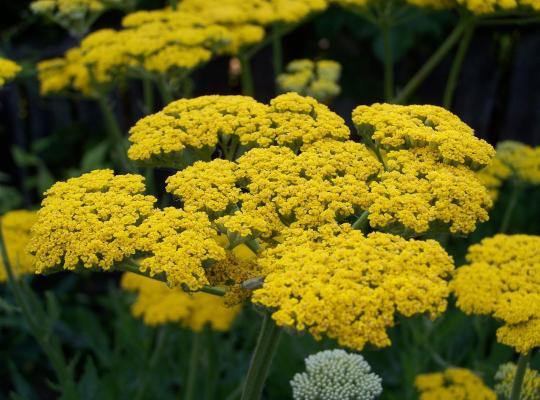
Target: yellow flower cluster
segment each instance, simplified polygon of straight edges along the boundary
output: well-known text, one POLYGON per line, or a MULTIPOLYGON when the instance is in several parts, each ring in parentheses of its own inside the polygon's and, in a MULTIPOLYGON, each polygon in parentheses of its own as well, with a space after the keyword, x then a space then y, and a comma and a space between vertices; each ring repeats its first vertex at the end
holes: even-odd
MULTIPOLYGON (((0 221, 2 229, 3 238, 9 261, 15 275, 27 273, 33 273, 33 257, 27 252, 26 247, 30 239, 30 232, 31 228, 36 221, 36 212, 24 210, 15 210, 7 213, 0 217, 0 221)), ((2 259, 0 256, 0 282, 7 281, 7 273, 2 259)))
POLYGON ((145 323, 152 326, 169 323, 179 323, 183 326, 197 332, 202 331, 207 324, 214 331, 228 331, 241 310, 241 306, 227 307, 224 302, 223 298, 203 293, 197 293, 189 294, 178 288, 169 288, 165 283, 132 273, 127 273, 122 276, 121 285, 124 289, 138 293, 137 298, 131 308, 132 314, 136 317, 142 317, 145 323))
POLYGON ((323 231, 318 240, 312 239, 318 235, 304 230, 292 230, 288 239, 263 253, 259 261, 265 276, 263 287, 254 291, 252 301, 273 311, 272 316, 278 325, 309 332, 318 340, 323 335, 336 339, 340 345, 360 351, 367 344, 382 347, 391 345, 386 328, 393 326, 396 313, 409 317, 425 313, 434 317, 446 310, 446 298, 449 291, 446 279, 454 269, 452 259, 436 241, 415 241, 384 233, 373 233, 366 237, 361 232, 344 228, 336 236, 323 231))
MULTIPOLYGON (((517 367, 513 362, 500 365, 495 377, 498 382, 495 386, 495 390, 498 395, 505 399, 509 399, 511 395, 512 389, 517 367)), ((537 371, 527 368, 525 373, 520 396, 520 400, 535 400, 540 398, 540 375, 537 371)))
POLYGON ((511 171, 516 180, 526 183, 535 185, 540 184, 540 146, 536 147, 532 147, 519 142, 509 141, 503 141, 497 145, 497 157, 506 167, 510 168, 511 171))
POLYGON ((498 341, 515 348, 521 354, 540 346, 540 237, 527 235, 505 235, 501 234, 484 240, 480 243, 470 247, 467 256, 468 264, 458 269, 451 284, 451 288, 457 298, 457 306, 467 314, 491 315, 505 323, 497 332, 498 341))
POLYGON ((280 92, 287 92, 292 91, 304 95, 310 96, 320 101, 325 102, 336 96, 340 93, 341 89, 338 82, 341 72, 341 65, 334 61, 328 60, 313 61, 306 59, 291 61, 286 67, 286 72, 277 76, 277 82, 280 92))
POLYGON ((135 126, 131 128, 129 138, 132 144, 128 151, 130 159, 153 166, 184 167, 199 159, 208 159, 217 147, 221 155, 231 160, 248 149, 257 146, 265 147, 276 144, 297 149, 303 145, 327 138, 343 140, 349 137, 349 131, 343 119, 312 98, 300 96, 294 92, 277 96, 267 105, 260 103, 249 97, 241 96, 204 96, 192 99, 183 99, 170 103, 161 111, 139 120, 135 126))
POLYGON ((108 269, 125 258, 134 255, 137 250, 138 224, 154 212, 155 197, 143 195, 145 188, 142 177, 137 175, 114 175, 111 170, 97 170, 78 177, 54 184, 45 194, 41 209, 37 213, 37 221, 33 228, 28 250, 36 256, 35 269, 38 274, 58 268, 73 270, 79 267, 108 269))
POLYGON ((106 87, 116 80, 132 76, 141 76, 145 74, 181 74, 191 70, 208 61, 218 51, 231 41, 227 29, 221 26, 206 23, 199 17, 192 15, 179 15, 174 19, 155 19, 142 24, 120 30, 104 29, 92 33, 83 39, 79 47, 68 50, 64 57, 40 62, 37 67, 41 93, 48 94, 64 90, 74 90, 88 96, 94 96, 101 87, 106 87))
POLYGON ((117 1, 113 0, 105 1, 107 0, 35 0, 30 5, 31 10, 38 14, 43 14, 56 17, 77 20, 83 19, 89 14, 100 12, 117 1))
POLYGON ((419 400, 496 400, 497 396, 490 388, 485 385, 481 378, 468 369, 456 368, 450 368, 442 372, 423 374, 417 376, 415 380, 415 385, 420 394, 419 400))
POLYGON ((306 18, 313 13, 324 11, 328 5, 328 0, 183 0, 179 6, 179 10, 195 13, 201 15, 206 19, 210 21, 222 24, 229 24, 252 23, 257 25, 266 26, 277 23, 296 23, 306 18))
POLYGON ((113 175, 112 170, 97 170, 65 182, 58 182, 47 191, 38 214, 38 219, 32 230, 32 238, 29 245, 30 252, 36 256, 35 269, 38 274, 57 269, 97 268, 108 270, 128 258, 137 258, 140 271, 151 276, 162 274, 170 286, 182 286, 191 290, 197 290, 209 283, 204 269, 208 264, 225 259, 225 250, 217 243, 217 232, 211 226, 206 214, 181 210, 171 207, 162 210, 154 208, 155 197, 143 195, 145 189, 142 175, 113 175))
POLYGON ((359 133, 385 166, 378 180, 371 185, 372 205, 369 209, 369 220, 371 225, 391 232, 402 233, 409 231, 417 234, 432 230, 449 230, 453 233, 469 233, 474 230, 477 222, 488 220, 487 209, 491 208, 492 202, 486 189, 474 174, 475 170, 488 164, 493 156, 494 150, 488 143, 475 137, 474 131, 454 115, 442 108, 434 106, 404 106, 388 104, 375 104, 371 106, 359 106, 353 112, 353 120, 359 133))
POLYGON ((12 80, 21 70, 20 66, 14 62, 8 59, 0 58, 0 88, 5 85, 8 81, 12 80))

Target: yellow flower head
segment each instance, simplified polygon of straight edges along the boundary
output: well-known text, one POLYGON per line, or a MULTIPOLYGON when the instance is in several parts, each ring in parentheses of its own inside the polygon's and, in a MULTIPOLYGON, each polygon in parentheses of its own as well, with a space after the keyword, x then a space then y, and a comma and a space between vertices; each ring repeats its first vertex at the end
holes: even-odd
POLYGON ((197 293, 189 294, 178 288, 169 288, 165 283, 132 273, 127 273, 122 276, 121 285, 124 289, 138 293, 137 298, 131 308, 132 314, 136 317, 142 317, 145 323, 152 326, 169 323, 179 323, 183 326, 197 332, 202 331, 207 324, 214 331, 228 331, 242 307, 226 307, 223 298, 203 293, 197 293))
MULTIPOLYGON (((34 259, 28 252, 26 248, 30 239, 30 231, 33 225, 36 221, 36 212, 24 210, 16 210, 5 213, 0 219, 4 243, 7 253, 9 261, 15 275, 19 275, 27 273, 34 273, 33 265, 34 259)), ((2 258, 0 258, 0 282, 5 282, 7 279, 7 273, 2 258)))
POLYGON ((457 0, 458 4, 463 6, 473 13, 476 14, 485 14, 497 12, 514 10, 520 8, 538 10, 540 10, 540 1, 536 0, 457 0))
POLYGON ((289 63, 286 68, 286 72, 281 74, 277 78, 277 82, 280 92, 287 92, 292 91, 304 95, 310 96, 320 101, 326 101, 338 95, 341 89, 338 82, 341 72, 341 65, 335 61, 329 60, 322 60, 314 62, 310 60, 294 60, 289 63))
POLYGON ((137 250, 138 224, 154 212, 155 197, 143 195, 145 189, 142 176, 134 175, 114 175, 111 170, 97 170, 78 177, 54 184, 45 194, 41 209, 37 213, 37 221, 32 230, 32 236, 29 246, 30 252, 35 255, 35 267, 37 274, 58 268, 73 270, 79 267, 108 269, 125 258, 134 255, 137 250))
POLYGON ((353 121, 362 136, 374 142, 380 149, 385 151, 425 147, 431 148, 437 160, 454 165, 465 165, 472 169, 477 170, 489 164, 496 151, 485 141, 475 137, 472 129, 453 114, 441 107, 428 105, 414 105, 406 106, 391 104, 375 104, 371 106, 358 106, 353 112, 353 121))
POLYGON ((259 261, 265 275, 263 287, 254 291, 252 301, 273 311, 272 317, 278 325, 309 332, 318 340, 323 335, 336 339, 340 345, 361 351, 367 343, 379 347, 389 346, 391 342, 385 329, 394 325, 395 313, 410 317, 417 314, 426 313, 434 317, 446 310, 446 299, 449 292, 446 279, 453 270, 452 259, 437 242, 406 240, 397 236, 381 233, 373 233, 366 237, 361 232, 344 228, 334 236, 327 230, 319 234, 302 230, 293 230, 288 238, 274 248, 263 253, 259 261))
POLYGON ((404 229, 417 234, 429 231, 448 231, 455 233, 469 233, 475 230, 476 222, 488 220, 488 209, 492 206, 492 201, 486 189, 471 170, 461 165, 450 165, 437 161, 437 153, 430 148, 421 148, 417 149, 392 151, 386 154, 387 169, 381 173, 380 178, 371 184, 372 204, 369 208, 369 219, 371 226, 381 228, 391 232, 403 233, 404 229))
POLYGON ((497 332, 498 341, 514 348, 522 354, 540 346, 540 237, 525 235, 505 235, 501 234, 484 240, 480 243, 470 247, 467 256, 468 264, 458 269, 450 286, 457 298, 457 306, 467 314, 491 315, 505 323, 497 332))
POLYGON ((501 160, 498 153, 497 153, 496 157, 493 158, 490 164, 486 167, 478 171, 476 175, 479 180, 488 190, 491 197, 494 201, 498 198, 499 190, 503 184, 505 180, 512 175, 512 170, 503 162, 501 160))
POLYGON ((192 99, 183 99, 170 103, 161 111, 141 119, 130 131, 130 140, 132 144, 128 152, 129 157, 133 160, 154 166, 183 167, 198 159, 209 159, 211 154, 218 150, 220 155, 231 160, 251 147, 265 147, 275 144, 297 148, 303 145, 327 138, 340 139, 348 139, 349 131, 342 119, 322 104, 311 98, 289 93, 277 97, 271 101, 270 105, 259 103, 250 97, 242 96, 204 96, 192 99))
POLYGON ((0 88, 5 85, 8 81, 12 80, 21 70, 21 67, 16 63, 8 59, 0 58, 0 88))
MULTIPOLYGON (((496 393, 503 398, 510 398, 517 368, 514 363, 507 363, 499 366, 499 368, 495 376, 496 381, 498 381, 495 387, 496 393)), ((527 368, 522 385, 522 390, 520 396, 520 400, 534 400, 540 398, 540 375, 537 371, 527 368)))
POLYGON ((540 146, 534 148, 519 142, 509 141, 503 141, 497 145, 497 157, 506 167, 510 169, 513 176, 519 181, 535 185, 540 184, 540 146))
POLYGON ((460 368, 450 368, 442 372, 423 374, 417 376, 415 380, 415 386, 420 394, 419 399, 422 400, 496 400, 497 396, 490 388, 486 386, 482 379, 469 370, 460 368))

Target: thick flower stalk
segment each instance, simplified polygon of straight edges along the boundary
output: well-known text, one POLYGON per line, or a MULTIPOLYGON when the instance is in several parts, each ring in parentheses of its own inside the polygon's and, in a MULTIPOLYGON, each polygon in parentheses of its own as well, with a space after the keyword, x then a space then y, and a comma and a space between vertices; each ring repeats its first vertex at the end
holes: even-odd
POLYGON ((501 234, 484 240, 480 243, 470 247, 467 256, 468 264, 458 269, 451 283, 451 288, 457 299, 457 306, 467 314, 490 315, 504 323, 497 331, 497 341, 512 347, 522 355, 540 346, 540 237, 527 235, 505 235, 501 234))
POLYGON ((397 236, 381 233, 372 233, 366 237, 358 231, 345 228, 336 233, 334 229, 322 229, 320 233, 293 229, 282 243, 262 253, 259 263, 263 268, 265 277, 263 287, 254 291, 252 301, 273 311, 272 317, 278 325, 288 327, 298 331, 308 331, 318 340, 324 335, 337 340, 340 345, 360 351, 368 344, 378 347, 385 347, 391 344, 386 329, 394 325, 395 315, 400 314, 409 317, 419 314, 428 314, 432 319, 444 311, 449 290, 447 280, 453 269, 452 259, 437 242, 406 240, 397 236))
POLYGON ((196 332, 201 332, 207 324, 214 331, 228 331, 241 310, 241 306, 230 307, 226 306, 222 297, 214 296, 204 293, 196 293, 190 294, 178 288, 170 288, 164 283, 133 273, 127 273, 122 276, 121 287, 126 290, 136 292, 137 297, 131 308, 132 314, 136 317, 141 317, 146 324, 152 326, 170 323, 178 323, 182 326, 196 332))
POLYGON ((169 104, 161 111, 141 119, 130 131, 129 139, 132 144, 128 152, 130 159, 146 165, 178 168, 182 168, 198 160, 209 160, 212 154, 217 150, 222 158, 232 160, 252 147, 267 147, 273 145, 287 146, 296 149, 303 145, 324 139, 346 139, 350 133, 342 118, 312 98, 300 96, 294 93, 288 93, 275 98, 267 105, 260 103, 249 97, 241 96, 204 96, 192 99, 182 99, 169 104))
MULTIPOLYGON (((516 374, 517 368, 516 364, 512 363, 507 363, 499 366, 495 378, 497 382, 495 389, 496 393, 504 399, 510 399, 516 374)), ((537 371, 527 368, 523 380, 520 400, 534 400, 540 398, 540 375, 537 371)))
POLYGON ((0 88, 5 85, 9 81, 15 78, 16 75, 20 72, 22 68, 15 62, 5 58, 0 58, 0 88))
MULTIPOLYGON (((25 250, 30 240, 30 231, 37 219, 36 212, 24 210, 15 210, 7 213, 0 217, 0 221, 1 225, 4 243, 9 261, 15 275, 17 276, 34 272, 33 264, 35 259, 25 250)), ((0 258, 0 282, 7 282, 7 277, 6 270, 2 260, 0 258)))
POLYGON ((482 379, 469 370, 460 368, 450 368, 442 372, 418 375, 415 380, 415 385, 420 395, 419 400, 439 400, 443 399, 462 400, 497 400, 497 395, 490 388, 486 386, 482 379))
POLYGON ((341 74, 341 65, 335 61, 326 60, 313 61, 306 59, 291 61, 286 67, 286 71, 277 77, 277 83, 278 87, 281 92, 288 92, 292 91, 304 95, 310 96, 322 102, 327 103, 340 93, 341 89, 338 82, 341 74))
POLYGON ((305 359, 306 372, 296 373, 290 383, 292 388, 294 400, 375 400, 382 392, 382 380, 378 375, 372 372, 370 366, 361 355, 348 353, 343 350, 336 349, 324 351, 311 355, 305 359))

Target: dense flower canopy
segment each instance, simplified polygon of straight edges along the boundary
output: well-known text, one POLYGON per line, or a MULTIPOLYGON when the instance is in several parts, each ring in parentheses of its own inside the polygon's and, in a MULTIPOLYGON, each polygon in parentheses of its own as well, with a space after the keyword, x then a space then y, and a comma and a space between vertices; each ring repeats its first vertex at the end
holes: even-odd
MULTIPOLYGON (((34 272, 33 266, 34 258, 27 252, 26 247, 30 239, 30 231, 36 220, 36 212, 24 210, 15 210, 7 213, 0 217, 0 220, 4 243, 7 253, 10 265, 16 275, 34 272)), ((7 273, 2 259, 0 256, 0 282, 7 281, 7 273)))
POLYGON ((525 235, 507 235, 499 234, 470 247, 467 256, 468 264, 458 269, 450 286, 457 297, 457 306, 468 314, 491 315, 505 324, 497 330, 498 341, 515 348, 521 354, 540 346, 540 237, 525 235))
POLYGON ((322 351, 305 358, 306 372, 296 373, 291 382, 294 400, 315 400, 319 399, 330 400, 372 400, 379 396, 382 392, 381 378, 371 371, 371 367, 360 354, 347 353, 342 349, 322 351))
POLYGON ((336 96, 340 93, 341 89, 338 82, 341 74, 341 65, 335 61, 329 60, 324 60, 312 61, 308 59, 292 60, 286 67, 286 71, 277 77, 277 82, 280 92, 287 92, 292 91, 304 95, 310 96, 320 101, 327 101, 336 96))
POLYGON ((368 344, 378 347, 389 346, 391 342, 385 329, 394 325, 395 313, 408 317, 425 313, 433 317, 446 310, 446 300, 449 290, 446 280, 454 268, 452 260, 437 242, 407 240, 390 234, 376 233, 364 236, 361 232, 345 228, 336 234, 328 230, 316 234, 294 229, 285 241, 262 254, 259 263, 263 268, 264 282, 262 288, 254 291, 252 301, 273 311, 272 318, 281 326, 290 327, 299 331, 308 331, 316 338, 326 335, 337 340, 339 344, 360 351, 368 344))
MULTIPOLYGON (((495 386, 496 393, 503 398, 510 398, 517 368, 514 363, 507 363, 500 366, 495 376, 497 383, 495 386)), ((520 400, 534 400, 540 398, 540 373, 527 367, 522 386, 522 391, 520 396, 520 400)))
POLYGON ((21 70, 21 67, 16 63, 8 59, 2 58, 0 56, 0 88, 5 85, 8 81, 12 80, 21 70))
POLYGON ((417 376, 415 381, 415 385, 420 394, 419 400, 496 400, 497 396, 490 388, 485 385, 482 379, 469 370, 460 368, 450 368, 442 372, 425 374, 417 376))
POLYGON ((227 307, 224 302, 223 298, 203 293, 187 293, 177 288, 169 288, 165 283, 132 273, 125 273, 122 278, 121 285, 124 289, 137 292, 137 297, 131 308, 132 314, 137 317, 142 317, 145 323, 149 325, 158 325, 168 323, 178 323, 196 332, 200 331, 208 324, 212 330, 223 331, 228 330, 241 310, 241 306, 227 307))

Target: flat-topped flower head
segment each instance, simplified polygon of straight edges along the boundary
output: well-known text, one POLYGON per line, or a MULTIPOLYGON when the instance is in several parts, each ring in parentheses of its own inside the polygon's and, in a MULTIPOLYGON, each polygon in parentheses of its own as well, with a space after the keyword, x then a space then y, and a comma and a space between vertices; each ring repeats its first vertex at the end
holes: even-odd
POLYGON ((501 188, 505 180, 509 178, 512 174, 512 170, 501 160, 497 152, 497 154, 492 160, 490 164, 476 173, 478 179, 488 190, 491 198, 495 201, 498 197, 500 188, 501 188))
POLYGON ((258 102, 250 97, 242 96, 204 96, 192 99, 183 99, 170 103, 161 111, 141 119, 130 131, 130 140, 132 144, 128 152, 130 158, 141 163, 150 165, 182 168, 199 159, 208 160, 216 150, 221 157, 232 160, 252 147, 265 147, 275 144, 292 147, 297 149, 306 144, 325 139, 348 139, 349 131, 342 119, 322 104, 311 98, 290 93, 274 98, 268 106, 258 102))
POLYGON ((471 170, 461 165, 450 165, 436 161, 437 154, 428 148, 391 151, 386 154, 386 170, 381 173, 379 178, 371 184, 372 203, 369 208, 369 219, 371 226, 390 232, 401 233, 408 232, 413 236, 429 231, 447 231, 464 234, 474 231, 477 223, 488 220, 488 211, 492 204, 488 191, 471 170))
POLYGON ((22 69, 18 64, 11 60, 0 57, 0 88, 5 85, 8 81, 12 80, 22 69))
POLYGON ((145 324, 153 326, 169 323, 179 323, 183 326, 196 332, 200 332, 207 326, 216 331, 226 331, 230 329, 232 324, 241 310, 241 306, 231 307, 226 306, 223 298, 200 292, 196 293, 188 293, 178 288, 170 288, 165 283, 132 273, 127 273, 122 276, 121 287, 127 290, 137 292, 137 297, 131 308, 132 314, 136 317, 142 317, 145 324))
POLYGON ((476 375, 471 370, 460 368, 449 368, 442 372, 423 374, 417 376, 415 380, 415 385, 420 395, 419 400, 441 400, 445 399, 452 400, 497 400, 496 394, 476 375))
POLYGON ((534 147, 529 146, 523 143, 512 141, 502 141, 497 146, 497 153, 496 157, 508 168, 509 168, 514 179, 524 183, 535 185, 540 184, 540 146, 534 147))
POLYGON ((302 60, 293 60, 285 67, 286 71, 277 77, 277 84, 281 92, 295 92, 301 95, 307 95, 323 102, 329 101, 340 93, 341 89, 338 83, 341 72, 341 65, 335 61, 327 60, 312 61, 307 59, 302 60))
POLYGON ((37 213, 37 221, 32 229, 32 236, 28 250, 35 255, 35 269, 38 274, 57 269, 73 270, 79 267, 109 270, 115 264, 132 255, 137 251, 138 225, 154 212, 155 197, 145 195, 144 177, 137 175, 114 175, 112 170, 97 170, 78 177, 54 184, 45 194, 41 209, 37 213))
MULTIPOLYGON (((495 376, 497 383, 495 386, 495 390, 498 395, 505 399, 509 399, 511 395, 517 368, 514 363, 507 363, 500 365, 495 376)), ((540 373, 534 370, 527 368, 525 373, 520 396, 520 400, 535 400, 540 398, 540 373)))
POLYGON ((306 372, 296 373, 290 383, 292 388, 294 400, 375 400, 382 392, 382 380, 378 375, 372 372, 370 366, 361 355, 350 353, 340 349, 322 351, 305 358, 306 372))
MULTIPOLYGON (((10 265, 13 271, 16 276, 34 272, 33 264, 35 260, 26 249, 30 239, 30 232, 32 227, 36 221, 37 217, 35 211, 21 210, 14 210, 7 213, 0 217, 1 226, 4 243, 7 253, 10 265)), ((5 282, 7 279, 7 273, 2 258, 0 258, 0 282, 5 282)))
POLYGON ((446 281, 453 269, 452 259, 437 242, 406 240, 397 236, 381 233, 373 233, 366 237, 361 232, 344 228, 334 236, 328 229, 317 236, 303 230, 293 230, 282 243, 262 254, 258 262, 263 270, 264 282, 262 288, 254 291, 251 302, 268 308, 277 324, 300 331, 308 331, 318 340, 324 335, 337 340, 340 345, 360 351, 368 344, 378 347, 385 347, 391 344, 386 329, 394 325, 395 315, 400 314, 407 317, 425 313, 434 318, 445 310, 449 289, 446 281))
POLYGON ((457 299, 457 306, 467 314, 491 315, 505 324, 497 330, 498 341, 514 348, 521 353, 526 353, 532 349, 540 347, 540 237, 527 235, 505 235, 501 234, 484 240, 480 243, 470 247, 467 256, 468 264, 458 269, 450 286, 457 299))
POLYGON ((358 106, 353 112, 353 121, 362 137, 369 141, 373 141, 376 147, 384 151, 428 147, 436 154, 436 158, 443 162, 454 165, 464 165, 474 170, 478 170, 488 164, 495 153, 494 149, 486 142, 475 137, 473 130, 456 116, 442 107, 427 105, 414 105, 406 106, 391 104, 375 104, 371 106, 358 106))

